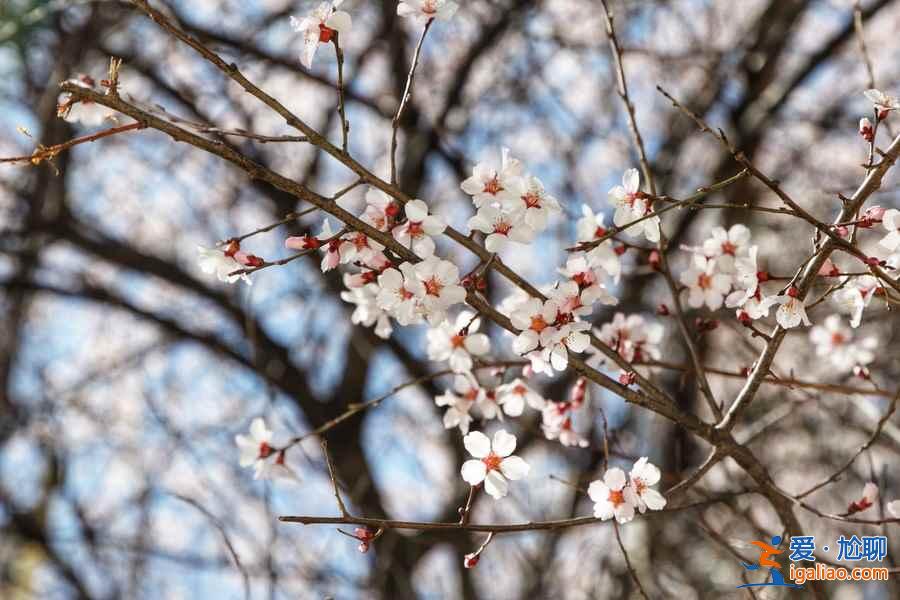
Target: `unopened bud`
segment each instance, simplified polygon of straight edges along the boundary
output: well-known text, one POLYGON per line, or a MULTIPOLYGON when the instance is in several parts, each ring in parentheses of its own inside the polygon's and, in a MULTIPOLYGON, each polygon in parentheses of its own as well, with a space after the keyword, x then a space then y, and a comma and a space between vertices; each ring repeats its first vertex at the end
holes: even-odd
POLYGON ((661 256, 658 250, 653 249, 651 252, 648 259, 648 263, 651 268, 655 271, 659 271, 661 264, 661 256))
POLYGON ((663 303, 659 304, 656 311, 658 315, 662 316, 666 316, 670 315, 670 311, 667 305, 663 303))
MULTIPOLYGON (((868 142, 872 142, 874 139, 874 129, 871 122, 868 118, 862 118, 859 122, 859 134, 868 142)), ((883 118, 879 114, 879 119, 883 118)))
POLYGON ((469 569, 473 568, 479 563, 479 555, 474 553, 470 553, 465 555, 464 560, 464 568, 469 569))

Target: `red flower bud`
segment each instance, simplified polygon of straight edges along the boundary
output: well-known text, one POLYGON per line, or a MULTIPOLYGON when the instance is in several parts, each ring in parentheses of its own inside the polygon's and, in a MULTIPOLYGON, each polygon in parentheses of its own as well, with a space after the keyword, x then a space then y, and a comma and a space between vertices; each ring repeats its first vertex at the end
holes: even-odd
POLYGON ((628 386, 633 384, 636 380, 636 373, 632 372, 622 372, 619 376, 618 381, 623 385, 628 386))
POLYGON ((464 560, 464 567, 467 569, 474 568, 478 564, 479 560, 479 555, 474 553, 470 553, 465 555, 464 560))
POLYGON ((757 278, 758 282, 765 282, 769 281, 770 277, 770 275, 767 271, 763 270, 757 272, 757 278))
POLYGON ((656 311, 658 315, 662 316, 666 316, 670 315, 670 311, 667 305, 663 303, 659 304, 656 311))
POLYGON ((616 255, 621 256, 627 251, 627 247, 623 245, 614 248, 614 253, 615 251, 616 255))
POLYGON ((799 291, 795 286, 791 286, 787 291, 787 295, 793 298, 797 298, 798 297, 800 292, 799 291))
POLYGON ((655 271, 660 271, 661 259, 660 252, 654 248, 651 252, 648 259, 648 263, 651 268, 655 271))

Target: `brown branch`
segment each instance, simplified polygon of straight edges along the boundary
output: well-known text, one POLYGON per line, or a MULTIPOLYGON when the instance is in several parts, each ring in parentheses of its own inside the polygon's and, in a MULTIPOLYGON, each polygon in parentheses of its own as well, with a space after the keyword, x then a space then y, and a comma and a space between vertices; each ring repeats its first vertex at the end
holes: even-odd
POLYGON ((342 517, 350 517, 341 496, 335 470, 328 449, 326 440, 321 440, 321 446, 325 460, 333 490, 334 496, 339 508, 342 517))
POLYGON ((58 144, 46 147, 42 146, 38 146, 31 155, 14 157, 0 158, 0 163, 14 163, 29 162, 36 165, 45 160, 49 161, 56 157, 58 154, 78 145, 93 142, 108 137, 122 133, 143 129, 147 126, 140 122, 137 122, 126 125, 106 129, 96 133, 83 136, 58 144))
POLYGON ((426 23, 416 46, 404 90, 397 112, 392 121, 392 133, 390 150, 391 184, 398 185, 396 162, 397 135, 402 115, 411 95, 415 72, 418 65, 421 50, 426 36, 434 20, 430 19, 426 23))

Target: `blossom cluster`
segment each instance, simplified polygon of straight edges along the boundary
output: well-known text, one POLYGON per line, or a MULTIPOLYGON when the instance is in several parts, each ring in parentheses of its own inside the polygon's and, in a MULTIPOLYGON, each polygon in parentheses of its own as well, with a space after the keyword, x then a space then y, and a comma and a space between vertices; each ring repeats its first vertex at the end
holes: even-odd
POLYGON ((594 503, 594 516, 602 520, 608 520, 614 517, 618 523, 623 524, 633 520, 636 510, 643 514, 647 509, 660 510, 666 506, 666 499, 652 487, 658 483, 661 477, 659 469, 649 461, 646 456, 635 462, 627 478, 625 473, 621 468, 615 467, 608 469, 601 480, 591 482, 588 488, 588 495, 594 503))

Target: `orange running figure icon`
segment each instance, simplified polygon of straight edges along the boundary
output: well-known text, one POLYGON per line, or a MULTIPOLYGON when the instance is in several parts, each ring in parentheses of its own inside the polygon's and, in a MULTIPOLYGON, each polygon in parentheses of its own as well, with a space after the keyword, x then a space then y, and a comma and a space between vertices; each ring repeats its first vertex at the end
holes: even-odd
POLYGON ((761 550, 760 557, 758 561, 758 567, 767 567, 780 568, 780 564, 768 557, 779 554, 783 552, 783 549, 779 549, 761 541, 751 541, 751 545, 757 546, 761 550))

